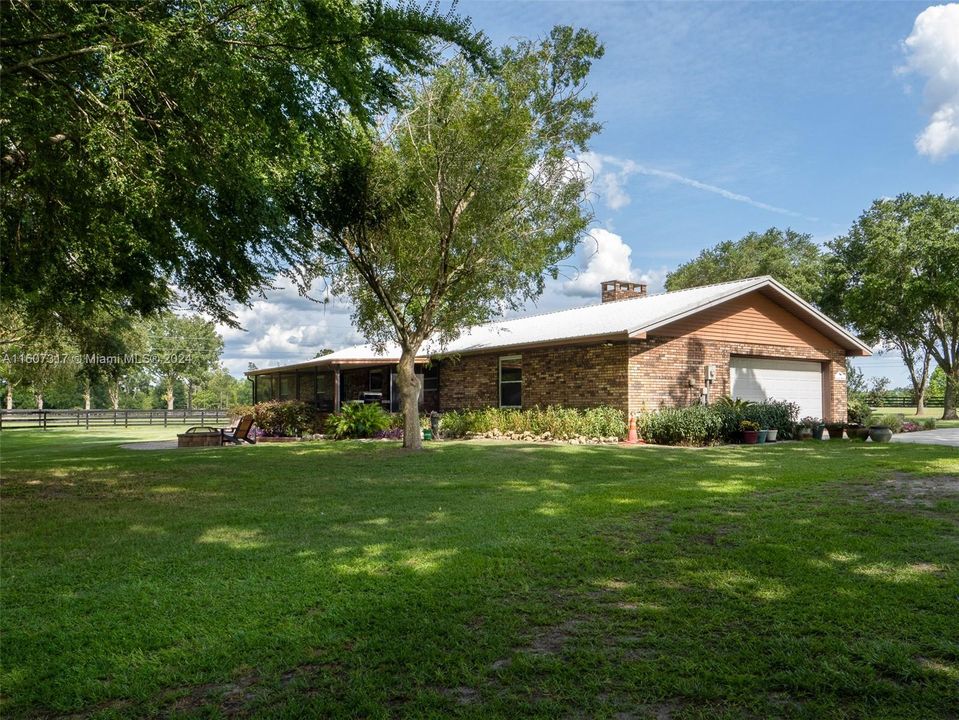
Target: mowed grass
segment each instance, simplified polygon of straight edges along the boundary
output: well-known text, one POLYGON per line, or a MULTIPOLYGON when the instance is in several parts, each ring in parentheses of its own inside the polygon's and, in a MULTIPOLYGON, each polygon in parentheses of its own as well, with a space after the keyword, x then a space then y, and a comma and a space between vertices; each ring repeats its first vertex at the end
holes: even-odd
POLYGON ((391 443, 310 443, 202 450, 134 452, 117 448, 119 442, 174 435, 162 431, 2 433, 2 717, 68 715, 106 717, 245 717, 954 718, 959 707, 959 452, 943 447, 816 442, 699 450, 442 442, 412 456, 391 443))
POLYGON ((959 420, 942 420, 943 408, 924 408, 923 412, 917 415, 917 407, 881 407, 873 409, 874 416, 877 417, 888 414, 901 414, 905 420, 916 422, 919 420, 931 418, 937 420, 937 428, 959 428, 959 420))

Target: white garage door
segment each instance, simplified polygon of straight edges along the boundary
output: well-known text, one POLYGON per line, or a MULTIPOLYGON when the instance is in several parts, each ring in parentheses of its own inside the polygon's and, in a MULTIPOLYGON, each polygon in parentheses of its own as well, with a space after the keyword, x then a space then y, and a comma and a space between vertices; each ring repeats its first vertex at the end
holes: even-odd
POLYGON ((816 362, 739 357, 733 357, 730 362, 731 396, 757 402, 773 399, 794 402, 799 405, 799 418, 810 416, 821 418, 823 397, 821 364, 816 362))

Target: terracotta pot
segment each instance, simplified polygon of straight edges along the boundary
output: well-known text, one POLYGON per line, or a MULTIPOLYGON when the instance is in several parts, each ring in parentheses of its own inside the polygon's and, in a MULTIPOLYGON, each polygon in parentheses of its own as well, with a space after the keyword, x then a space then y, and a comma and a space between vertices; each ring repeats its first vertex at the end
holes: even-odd
POLYGON ((869 429, 869 436, 873 442, 880 443, 890 442, 893 435, 892 429, 887 426, 871 426, 869 429))
POLYGON ((778 429, 771 429, 767 431, 767 442, 776 442, 778 434, 778 429))
POLYGON ((756 444, 758 441, 759 432, 752 430, 742 430, 742 440, 743 444, 756 444))

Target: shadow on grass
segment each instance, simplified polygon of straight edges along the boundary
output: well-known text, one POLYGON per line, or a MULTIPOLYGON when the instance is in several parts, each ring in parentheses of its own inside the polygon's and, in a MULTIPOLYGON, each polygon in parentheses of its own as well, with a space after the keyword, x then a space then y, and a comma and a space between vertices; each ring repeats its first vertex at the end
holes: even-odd
POLYGON ((695 453, 648 448, 437 443, 415 456, 388 444, 323 444, 148 457, 93 445, 68 449, 69 467, 36 459, 4 479, 4 511, 4 688, 7 716, 94 709, 121 714, 243 712, 259 716, 307 713, 317 716, 460 715, 483 717, 638 714, 657 706, 677 717, 693 708, 765 715, 852 713, 898 708, 902 717, 943 717, 958 698, 952 674, 959 665, 949 629, 955 611, 956 545, 947 523, 844 493, 845 481, 883 476, 891 468, 920 475, 959 470, 947 448, 821 447, 718 448, 695 453), (29 494, 32 481, 54 477, 72 483, 57 497, 29 494))

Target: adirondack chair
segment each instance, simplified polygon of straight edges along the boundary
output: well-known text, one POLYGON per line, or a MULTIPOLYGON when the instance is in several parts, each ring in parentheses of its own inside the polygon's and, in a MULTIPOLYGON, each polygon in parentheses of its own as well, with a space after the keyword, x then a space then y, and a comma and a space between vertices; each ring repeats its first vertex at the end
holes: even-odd
POLYGON ((252 415, 247 414, 240 419, 235 428, 231 428, 221 429, 221 437, 224 444, 228 442, 238 444, 245 442, 252 444, 256 442, 255 438, 252 434, 254 420, 252 415))

